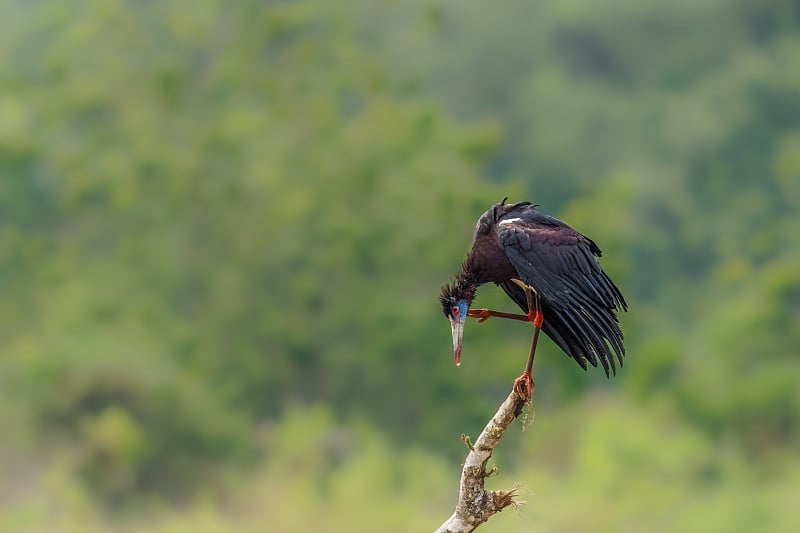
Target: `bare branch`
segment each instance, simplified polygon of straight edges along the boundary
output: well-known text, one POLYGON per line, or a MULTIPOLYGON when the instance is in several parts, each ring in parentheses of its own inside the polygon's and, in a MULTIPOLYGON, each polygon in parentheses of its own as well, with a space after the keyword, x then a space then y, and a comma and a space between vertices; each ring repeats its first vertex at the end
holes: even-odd
POLYGON ((506 491, 485 491, 483 480, 494 472, 487 472, 486 467, 489 459, 509 425, 521 412, 525 402, 513 389, 472 446, 467 436, 463 435, 462 439, 470 449, 463 466, 458 501, 454 512, 435 533, 465 533, 470 532, 506 507, 515 503, 514 499, 517 495, 517 489, 506 491))

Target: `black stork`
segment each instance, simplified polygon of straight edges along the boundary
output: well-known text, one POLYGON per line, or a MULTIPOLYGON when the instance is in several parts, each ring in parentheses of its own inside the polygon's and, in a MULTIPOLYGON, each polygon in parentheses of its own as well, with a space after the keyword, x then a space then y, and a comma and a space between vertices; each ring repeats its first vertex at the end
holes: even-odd
POLYGON ((445 315, 451 322, 455 362, 460 365, 464 322, 467 317, 478 318, 480 323, 491 317, 498 317, 533 322, 534 332, 530 354, 524 373, 515 381, 514 388, 522 398, 529 401, 533 392, 532 367, 539 333, 542 329, 561 349, 585 370, 589 363, 596 367, 599 361, 608 377, 610 371, 616 374, 615 356, 621 367, 625 350, 616 311, 627 310, 627 304, 619 289, 602 269, 597 259, 603 253, 594 242, 565 223, 538 210, 536 205, 526 202, 507 204, 505 198, 481 215, 476 226, 472 248, 453 281, 441 288, 440 301, 445 315), (483 309, 469 309, 479 286, 494 281, 527 314, 521 315, 483 309))

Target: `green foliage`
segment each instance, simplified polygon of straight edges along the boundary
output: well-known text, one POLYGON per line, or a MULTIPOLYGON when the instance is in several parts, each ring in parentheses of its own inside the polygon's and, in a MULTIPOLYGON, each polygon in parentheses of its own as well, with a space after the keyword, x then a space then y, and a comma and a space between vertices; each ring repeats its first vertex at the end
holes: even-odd
MULTIPOLYGON (((799 517, 792 503, 799 496, 795 480, 800 471, 800 461, 795 457, 784 459, 782 474, 766 480, 753 477, 744 458, 733 448, 718 445, 662 407, 643 409, 597 394, 553 416, 543 415, 529 431, 517 457, 504 457, 522 464, 512 475, 501 467, 500 478, 488 478, 489 486, 507 487, 514 479, 525 485, 520 512, 505 512, 492 519, 489 530, 502 532, 529 531, 532 524, 544 530, 684 531, 709 530, 716 531, 787 530, 799 517), (581 504, 581 512, 575 512, 576 502, 581 504), (587 410, 596 415, 587 421, 587 410)), ((127 525, 120 531, 152 531, 170 533, 197 531, 262 531, 266 523, 274 531, 383 531, 434 530, 452 510, 456 489, 453 473, 459 465, 443 461, 437 454, 416 447, 400 448, 363 423, 336 424, 329 408, 318 407, 287 412, 281 423, 264 431, 267 460, 231 493, 236 497, 227 503, 200 497, 182 508, 161 512, 145 526, 127 525)), ((64 499, 63 492, 76 492, 67 480, 43 489, 43 498, 62 501, 62 507, 45 520, 32 506, 12 508, 0 524, 11 530, 40 530, 55 522, 67 530, 104 531, 103 517, 90 511, 80 498, 64 499)))
MULTIPOLYGON (((476 216, 501 197, 533 200, 594 238, 604 251, 603 264, 622 287, 632 311, 622 318, 629 356, 616 380, 582 372, 547 340, 537 358, 537 421, 526 433, 509 433, 497 458, 504 487, 510 477, 532 490, 521 519, 511 513, 492 521, 498 531, 557 530, 788 530, 796 521, 800 411, 796 349, 800 342, 800 239, 796 231, 800 189, 800 18, 792 1, 643 4, 626 0, 392 2, 242 1, 148 2, 84 0, 67 4, 7 2, 0 5, 0 333, 0 530, 262 531, 267 520, 275 531, 430 530, 451 512, 463 432, 477 434, 519 371, 530 340, 521 325, 495 321, 467 327, 463 366, 455 370, 436 293, 465 257, 476 216)), ((486 287, 476 305, 511 308, 501 291, 486 287)))

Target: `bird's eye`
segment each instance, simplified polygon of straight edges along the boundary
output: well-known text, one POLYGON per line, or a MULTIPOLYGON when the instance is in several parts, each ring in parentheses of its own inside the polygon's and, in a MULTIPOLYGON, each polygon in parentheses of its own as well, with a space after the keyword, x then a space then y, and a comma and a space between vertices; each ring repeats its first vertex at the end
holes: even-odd
POLYGON ((454 306, 451 308, 451 312, 454 317, 458 317, 460 311, 458 306, 454 306))

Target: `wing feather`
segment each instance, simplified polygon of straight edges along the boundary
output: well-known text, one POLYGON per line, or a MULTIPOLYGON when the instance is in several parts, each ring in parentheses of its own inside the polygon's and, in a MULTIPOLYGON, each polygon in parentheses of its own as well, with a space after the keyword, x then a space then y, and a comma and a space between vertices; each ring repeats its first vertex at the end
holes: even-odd
MULTIPOLYGON (((519 275, 519 279, 534 288, 542 298, 545 321, 542 330, 585 369, 588 362, 596 367, 600 363, 607 374, 616 372, 616 361, 622 367, 624 354, 623 336, 615 311, 627 309, 627 304, 618 288, 602 269, 596 258, 602 253, 595 243, 564 223, 540 213, 532 207, 525 206, 521 215, 518 210, 506 214, 507 219, 498 225, 498 243, 519 275)), ((506 282, 500 285, 522 309, 527 311, 527 302, 523 291, 513 283, 506 282)))

